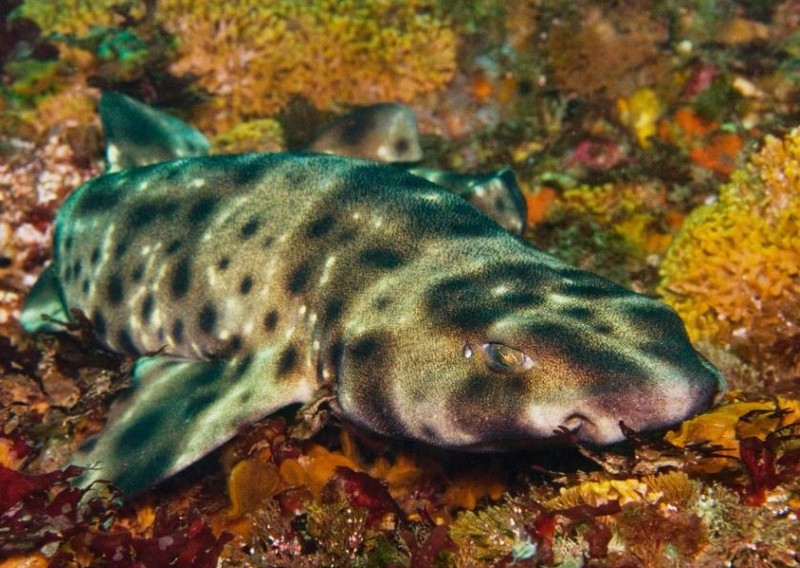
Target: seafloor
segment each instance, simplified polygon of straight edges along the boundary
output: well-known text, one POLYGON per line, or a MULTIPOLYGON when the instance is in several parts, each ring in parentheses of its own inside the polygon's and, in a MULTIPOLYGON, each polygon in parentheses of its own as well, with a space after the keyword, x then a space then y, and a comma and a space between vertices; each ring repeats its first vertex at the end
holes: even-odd
POLYGON ((0 567, 21 566, 798 566, 800 559, 800 172, 800 123, 800 1, 586 1, 526 0, 467 2, 444 0, 209 2, 170 0, 2 0, 0 4, 0 496, 0 567), (97 102, 102 90, 118 90, 183 118, 207 134, 216 153, 301 148, 330 119, 358 105, 394 100, 412 105, 419 119, 427 165, 464 173, 513 167, 528 203, 528 241, 572 263, 665 301, 679 311, 695 344, 723 371, 731 387, 723 405, 662 436, 640 437, 603 451, 570 445, 509 455, 463 455, 366 437, 328 417, 325 408, 293 409, 254 426, 201 463, 130 501, 106 486, 87 495, 67 483, 77 471, 62 468, 72 450, 101 428, 114 395, 125 387, 131 362, 99 349, 85 325, 62 337, 24 335, 19 326, 20 303, 48 259, 54 214, 69 192, 104 169, 97 102), (307 425, 328 420, 320 432, 307 440, 307 425))

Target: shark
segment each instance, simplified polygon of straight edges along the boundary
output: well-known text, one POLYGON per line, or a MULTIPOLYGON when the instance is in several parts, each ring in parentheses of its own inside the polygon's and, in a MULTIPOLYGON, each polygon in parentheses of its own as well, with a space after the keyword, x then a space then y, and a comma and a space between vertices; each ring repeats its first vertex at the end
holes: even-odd
MULTIPOLYGON (((27 332, 60 332, 82 312, 103 346, 135 358, 130 388, 113 404, 106 427, 73 455, 71 462, 89 468, 79 482, 109 480, 128 494, 137 492, 179 472, 236 435, 239 429, 287 406, 311 402, 323 387, 333 392, 331 408, 342 421, 383 436, 462 451, 508 451, 561 438, 564 432, 586 444, 605 445, 624 440, 621 423, 637 432, 661 431, 709 408, 725 390, 725 378, 693 346, 678 315, 666 304, 564 263, 507 230, 452 191, 404 169, 372 160, 310 152, 177 157, 158 163, 119 169, 86 182, 68 197, 56 216, 51 260, 28 295, 20 319, 27 332)), ((128 143, 111 138, 117 160, 128 143)))

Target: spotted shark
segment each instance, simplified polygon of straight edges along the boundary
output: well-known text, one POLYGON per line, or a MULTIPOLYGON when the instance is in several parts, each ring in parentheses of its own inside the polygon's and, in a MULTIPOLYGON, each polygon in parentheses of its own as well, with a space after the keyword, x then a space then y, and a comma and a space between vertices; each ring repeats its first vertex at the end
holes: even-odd
POLYGON ((131 494, 182 470, 235 435, 239 429, 291 404, 311 402, 322 388, 333 390, 332 410, 343 420, 381 435, 466 451, 501 451, 556 438, 566 431, 585 443, 603 445, 623 440, 621 422, 636 431, 663 430, 707 409, 726 387, 722 375, 692 347, 679 316, 663 303, 566 264, 513 235, 450 191, 396 167, 360 159, 312 153, 280 153, 190 157, 110 173, 86 182, 66 199, 55 220, 52 260, 29 293, 20 320, 28 332, 59 332, 80 312, 90 321, 97 339, 110 349, 136 358, 131 387, 115 402, 104 430, 72 456, 72 463, 91 467, 80 482, 106 479, 131 494))

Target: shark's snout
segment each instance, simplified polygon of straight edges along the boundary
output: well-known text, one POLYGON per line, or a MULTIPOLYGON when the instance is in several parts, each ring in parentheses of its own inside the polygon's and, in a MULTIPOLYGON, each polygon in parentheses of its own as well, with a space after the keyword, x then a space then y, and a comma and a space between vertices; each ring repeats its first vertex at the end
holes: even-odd
POLYGON ((637 432, 666 430, 675 426, 683 421, 707 410, 720 401, 726 390, 726 381, 716 368, 699 356, 701 364, 694 367, 694 373, 680 373, 649 382, 633 381, 625 388, 566 401, 561 405, 533 405, 529 410, 530 419, 538 433, 564 431, 571 432, 579 441, 597 445, 604 445, 619 442, 625 438, 620 423, 637 432))

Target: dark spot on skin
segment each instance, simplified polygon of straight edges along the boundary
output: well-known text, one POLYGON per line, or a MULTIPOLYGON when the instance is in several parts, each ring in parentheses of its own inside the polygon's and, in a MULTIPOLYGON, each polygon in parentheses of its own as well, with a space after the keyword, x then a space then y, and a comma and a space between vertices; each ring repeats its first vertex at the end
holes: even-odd
POLYGON ((177 344, 183 343, 184 337, 184 324, 182 318, 176 318, 173 323, 171 335, 174 342, 177 344))
POLYGON ((115 188, 110 188, 107 184, 103 182, 108 180, 98 180, 100 183, 94 183, 88 187, 84 187, 82 195, 77 207, 78 212, 83 214, 100 212, 114 208, 126 193, 115 188))
POLYGON ((66 265, 63 267, 62 274, 62 279, 63 279, 65 283, 69 283, 72 279, 72 268, 70 265, 66 265))
POLYGON ((157 331, 157 338, 159 342, 163 342, 165 339, 165 332, 163 327, 159 327, 157 331))
MULTIPOLYGON (((142 489, 142 480, 156 480, 164 477, 169 469, 173 467, 174 461, 178 452, 176 440, 161 440, 158 445, 152 440, 152 431, 150 437, 142 440, 139 445, 149 444, 147 451, 136 453, 142 457, 134 463, 125 461, 133 450, 133 446, 119 442, 114 449, 117 456, 110 459, 111 462, 126 463, 125 467, 120 469, 114 473, 114 486, 129 494, 142 489)), ((136 425, 142 429, 141 435, 147 435, 147 428, 158 428, 159 424, 153 422, 149 416, 138 418, 136 425)))
POLYGON ((76 260, 73 265, 73 274, 76 279, 79 278, 82 272, 82 263, 80 260, 76 260))
POLYGON ((363 251, 360 255, 360 259, 362 263, 378 268, 389 269, 395 268, 401 265, 404 261, 401 255, 391 249, 383 248, 373 248, 363 251))
POLYGON ((473 286, 473 280, 461 277, 454 277, 441 281, 439 284, 435 285, 430 294, 433 297, 444 297, 454 292, 459 292, 467 289, 473 286))
POLYGON ((67 252, 71 252, 73 245, 73 235, 71 234, 66 237, 64 245, 65 249, 67 252))
POLYGON ((288 373, 297 365, 298 355, 296 348, 293 345, 284 350, 279 357, 277 372, 280 377, 288 373))
POLYGON ((589 308, 580 306, 575 306, 571 307, 564 307, 561 311, 564 316, 582 321, 587 321, 592 318, 592 312, 589 308))
POLYGON ((187 418, 193 418, 200 415, 204 411, 216 401, 218 400, 218 394, 212 390, 201 394, 196 393, 188 399, 183 409, 183 415, 187 418))
POLYGON ((372 336, 367 336, 354 343, 350 348, 350 354, 355 358, 361 360, 375 356, 379 351, 381 347, 378 339, 372 336))
POLYGON ((92 318, 92 323, 95 334, 101 339, 105 337, 107 329, 105 317, 103 315, 101 311, 96 311, 92 318))
POLYGON ((118 332, 117 337, 117 342, 119 346, 122 351, 128 354, 134 355, 138 355, 139 353, 138 349, 134 343, 129 333, 126 329, 123 329, 118 332))
POLYGON ((99 247, 95 247, 92 251, 91 253, 90 260, 91 265, 94 266, 96 265, 100 258, 101 251, 100 251, 99 247))
POLYGON ((231 177, 231 183, 234 187, 243 186, 259 180, 265 175, 269 169, 275 167, 276 163, 273 159, 259 159, 253 160, 248 158, 239 162, 235 168, 227 174, 231 177))
POLYGON ((241 377, 245 375, 249 371, 254 359, 253 355, 249 355, 244 357, 237 363, 235 367, 234 372, 237 377, 241 377))
POLYGON ((369 382, 368 388, 369 396, 357 401, 357 413, 376 431, 391 436, 403 438, 411 437, 406 426, 397 419, 398 413, 392 392, 388 392, 388 382, 381 380, 382 376, 375 374, 369 382))
POLYGON ((239 290, 242 295, 247 295, 252 290, 253 284, 253 279, 251 275, 247 275, 242 279, 240 283, 239 290))
POLYGON ((460 430, 470 432, 480 432, 486 441, 520 438, 521 430, 519 420, 520 402, 530 396, 528 384, 523 376, 504 377, 499 384, 493 376, 472 376, 460 382, 454 389, 451 396, 447 397, 443 404, 444 415, 460 430))
POLYGON ((110 304, 115 306, 120 304, 124 298, 124 289, 122 277, 118 274, 114 274, 108 279, 107 290, 107 298, 110 304))
POLYGON ((166 249, 166 253, 167 255, 171 255, 178 251, 181 247, 182 245, 182 241, 178 239, 175 239, 170 243, 166 249))
POLYGON ((153 293, 147 293, 142 303, 141 310, 141 317, 143 321, 148 322, 152 315, 155 303, 153 293))
POLYGON ((229 267, 230 263, 230 258, 228 257, 224 257, 219 260, 218 265, 217 265, 219 269, 223 271, 227 269, 229 267))
POLYGON ((242 227, 240 231, 240 235, 243 240, 246 240, 250 238, 255 235, 259 228, 261 223, 258 218, 252 218, 244 225, 242 227))
POLYGON ((443 281, 433 286, 427 296, 427 303, 434 307, 446 305, 456 307, 466 302, 471 301, 479 294, 479 286, 474 280, 466 278, 452 278, 443 281))
POLYGON ((341 347, 335 346, 332 355, 331 371, 338 373, 342 361, 359 379, 358 389, 353 391, 353 411, 362 420, 376 431, 391 435, 402 436, 407 435, 405 426, 397 421, 398 414, 394 397, 391 391, 391 381, 387 380, 393 365, 391 353, 386 347, 389 341, 378 334, 370 334, 359 339, 352 345, 346 348, 346 354, 342 356, 341 347))
POLYGON ((277 325, 279 318, 279 313, 275 310, 271 310, 264 318, 264 327, 266 331, 270 333, 274 331, 277 325))
POLYGON ((115 260, 120 260, 128 250, 128 241, 121 241, 116 245, 114 255, 115 260))
POLYGON ((401 156, 408 152, 410 145, 409 139, 404 138, 400 138, 395 142, 394 147, 396 153, 401 156))
POLYGON ((337 320, 340 316, 342 312, 343 306, 343 302, 338 299, 334 299, 326 302, 326 303, 323 309, 323 314, 322 318, 326 323, 331 322, 337 320))
POLYGON ((661 303, 653 302, 639 303, 626 309, 626 315, 633 321, 635 325, 643 329, 652 329, 655 335, 672 338, 685 337, 685 328, 683 322, 679 317, 672 309, 661 303))
POLYGON ((456 327, 468 330, 484 329, 492 323, 509 315, 513 311, 506 308, 487 306, 479 306, 467 307, 465 306, 450 314, 447 319, 450 324, 456 327))
POLYGON ((491 389, 491 381, 489 378, 480 376, 474 376, 465 380, 462 385, 460 392, 470 400, 485 400, 487 395, 491 389))
POLYGON ((171 280, 171 288, 173 297, 177 299, 182 297, 188 292, 191 281, 191 270, 189 258, 184 257, 175 264, 171 280))
POLYGON ((143 203, 132 208, 128 220, 129 226, 133 229, 141 229, 153 222, 157 218, 158 212, 158 206, 153 203, 143 203))
POLYGON ((154 432, 160 431, 157 429, 164 419, 163 414, 163 408, 156 407, 151 410, 142 412, 120 435, 117 445, 120 450, 124 449, 127 452, 133 452, 150 443, 154 432))
POLYGON ((90 289, 90 282, 88 278, 83 281, 81 288, 82 287, 83 294, 86 295, 89 293, 90 289))
POLYGON ((289 276, 287 287, 290 293, 295 294, 303 291, 308 283, 310 275, 310 268, 305 263, 293 271, 289 276))
POLYGON ((327 215, 316 220, 309 225, 307 233, 310 238, 319 238, 324 236, 332 229, 334 222, 333 216, 327 215))
POLYGON ((271 248, 275 240, 274 237, 269 236, 264 238, 262 245, 265 249, 267 249, 271 248))
POLYGON ((358 112, 361 110, 356 108, 345 120, 341 125, 340 136, 341 143, 350 146, 358 144, 376 125, 375 117, 366 112, 358 112))
POLYGON ((304 172, 302 167, 298 167, 285 172, 284 171, 285 182, 287 187, 294 189, 301 188, 305 185, 307 178, 306 174, 304 172))
POLYGON ((248 403, 252 398, 253 397, 252 392, 248 391, 241 393, 238 398, 239 403, 244 405, 248 403))
POLYGON ((213 197, 207 196, 201 198, 191 206, 188 217, 190 223, 195 224, 201 223, 210 217, 218 203, 220 199, 213 197))
POLYGON ((168 220, 175 215, 179 208, 179 202, 172 200, 161 199, 156 201, 141 203, 132 208, 131 212, 128 219, 129 226, 133 229, 141 229, 149 225, 159 219, 168 220))
POLYGON ((234 354, 240 350, 242 346, 242 341, 241 336, 237 335, 233 335, 230 339, 226 350, 230 355, 234 354))
POLYGON ((611 297, 615 297, 625 295, 631 295, 630 291, 614 283, 577 268, 568 266, 558 269, 557 274, 560 279, 566 281, 571 281, 572 283, 564 282, 565 294, 577 297, 585 297, 589 299, 611 297))
POLYGON ((503 295, 502 300, 507 306, 514 307, 533 307, 542 305, 544 301, 542 297, 536 294, 525 292, 510 292, 503 295))
POLYGON ((144 275, 145 269, 145 265, 143 261, 135 267, 131 273, 131 278, 134 283, 139 283, 144 275))
POLYGON ((375 300, 374 306, 377 311, 382 312, 386 310, 391 304, 391 299, 386 296, 381 296, 375 300))
POLYGON ((205 333, 208 334, 213 332, 216 326, 217 320, 217 313, 215 307, 210 302, 206 302, 203 306, 198 317, 198 325, 200 330, 205 333))
POLYGON ((333 376, 338 376, 338 373, 336 371, 339 367, 341 363, 345 348, 344 349, 344 345, 341 341, 337 341, 331 346, 330 353, 330 358, 329 362, 331 370, 334 371, 330 374, 333 376))

